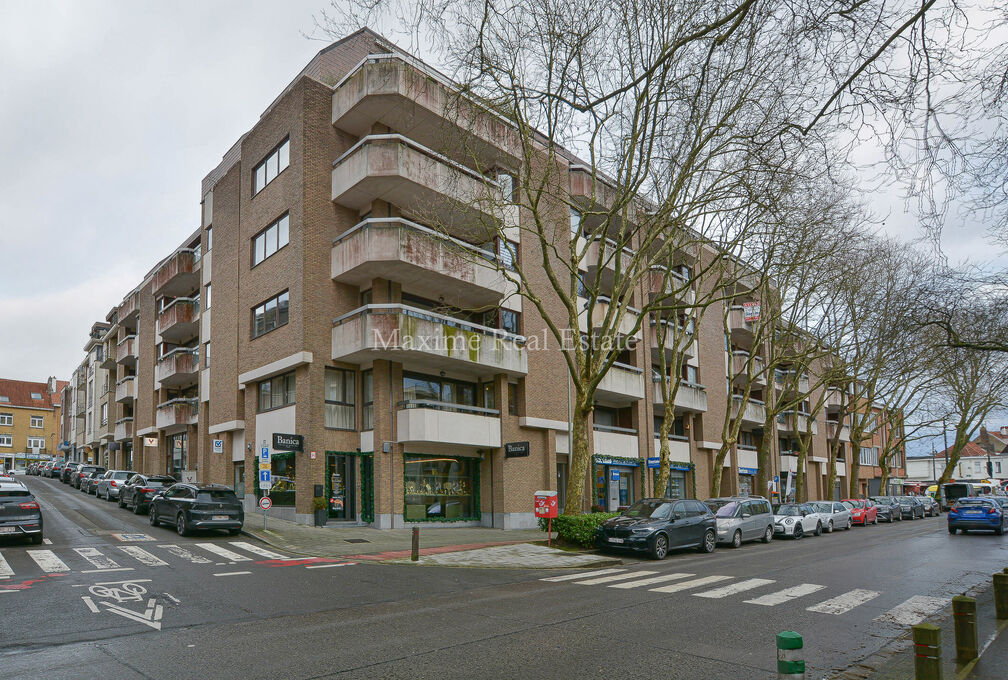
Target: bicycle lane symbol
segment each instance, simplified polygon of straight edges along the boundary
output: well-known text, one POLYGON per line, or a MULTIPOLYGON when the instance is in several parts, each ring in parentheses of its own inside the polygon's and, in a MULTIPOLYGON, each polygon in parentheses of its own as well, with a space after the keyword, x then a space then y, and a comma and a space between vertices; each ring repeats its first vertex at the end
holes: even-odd
POLYGON ((149 583, 151 579, 136 579, 124 581, 97 583, 88 587, 89 595, 82 596, 85 605, 95 614, 105 611, 148 626, 156 630, 161 630, 161 620, 163 616, 163 606, 157 603, 156 597, 146 597, 149 591, 140 583, 149 583), (140 603, 143 612, 123 605, 140 603))

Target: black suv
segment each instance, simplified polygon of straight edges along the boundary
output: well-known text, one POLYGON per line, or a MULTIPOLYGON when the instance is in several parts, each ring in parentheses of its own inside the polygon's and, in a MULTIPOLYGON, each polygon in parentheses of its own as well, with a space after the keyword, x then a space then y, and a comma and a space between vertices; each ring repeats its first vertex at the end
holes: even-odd
POLYGON ((185 536, 195 529, 225 529, 232 535, 237 535, 241 530, 244 520, 244 510, 232 488, 221 485, 203 485, 187 483, 177 483, 153 498, 150 503, 149 520, 151 526, 156 526, 163 522, 169 522, 174 525, 180 536, 185 536))
POLYGON ((597 547, 627 549, 648 552, 653 559, 664 559, 670 549, 685 548, 696 548, 708 553, 715 549, 717 540, 715 517, 706 505, 696 500, 679 500, 668 498, 653 498, 637 501, 619 516, 606 520, 597 528, 595 542, 597 547))
POLYGON ((166 475, 155 475, 133 474, 120 490, 118 504, 120 508, 129 508, 136 514, 140 514, 147 510, 152 499, 166 488, 178 482, 174 477, 166 475))
POLYGON ((35 545, 43 542, 43 519, 39 504, 30 491, 19 483, 0 482, 0 538, 8 536, 27 536, 35 545))

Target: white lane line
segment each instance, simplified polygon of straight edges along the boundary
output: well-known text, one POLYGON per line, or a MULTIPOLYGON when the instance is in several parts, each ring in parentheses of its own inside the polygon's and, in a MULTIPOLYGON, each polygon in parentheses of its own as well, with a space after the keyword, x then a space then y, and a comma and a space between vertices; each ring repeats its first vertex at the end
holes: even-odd
POLYGON ((242 542, 230 542, 230 545, 235 547, 260 556, 272 559, 290 559, 285 556, 260 547, 247 542, 242 542))
POLYGON ((211 560, 198 555, 196 555, 177 545, 171 544, 159 545, 160 547, 172 553, 172 554, 195 564, 211 564, 211 560))
POLYGON ((593 585, 625 580, 635 578, 639 576, 649 576, 656 573, 655 571, 637 571, 633 572, 611 575, 574 582, 580 585, 593 585))
POLYGON ((607 586, 610 588, 625 589, 640 587, 653 584, 695 576, 693 573, 672 573, 625 583, 619 583, 607 586))
POLYGON ((74 548, 74 551, 91 563, 97 570, 108 570, 117 569, 121 566, 94 547, 86 547, 84 548, 74 548))
POLYGON ((120 572, 127 571, 131 571, 135 569, 132 567, 118 567, 116 568, 105 568, 97 569, 83 570, 79 573, 86 573, 84 574, 95 573, 120 572))
POLYGON ((66 572, 70 571, 69 567, 50 550, 28 550, 27 553, 38 565, 42 570, 49 573, 66 572))
POLYGON ((694 593, 695 596, 714 599, 721 598, 737 594, 742 592, 774 583, 774 580, 768 579, 753 578, 741 581, 711 590, 698 593, 694 593))
POLYGON ((92 599, 88 596, 83 596, 82 599, 86 605, 92 612, 96 614, 100 613, 100 609, 94 603, 92 599))
POLYGON ((229 550, 217 544, 211 543, 196 543, 196 545, 214 554, 231 562, 245 561, 249 561, 252 559, 229 550))
POLYGON ((332 564, 312 565, 306 566, 306 569, 331 568, 336 567, 351 566, 356 563, 330 563, 332 564))
POLYGON ((721 575, 713 575, 695 579, 657 588, 649 589, 650 591, 668 593, 677 592, 726 580, 733 577, 721 575))
POLYGON ((221 577, 241 575, 247 575, 253 573, 250 571, 239 571, 235 572, 231 572, 217 573, 212 574, 216 577, 221 577))
POLYGON ((559 582, 579 579, 627 571, 624 569, 608 568, 601 570, 571 574, 540 579, 541 581, 554 582, 559 582))
POLYGON ((911 626, 918 623, 928 616, 942 609, 950 602, 950 598, 944 598, 924 596, 914 596, 876 618, 875 621, 886 622, 904 626, 911 626))
POLYGON ((825 586, 808 583, 804 583, 793 587, 745 601, 746 603, 767 606, 775 606, 819 591, 825 588, 825 586))
POLYGON ((4 558, 2 554, 0 554, 0 577, 9 577, 15 575, 12 569, 4 558))
POLYGON ((816 605, 808 607, 807 611, 836 615, 843 614, 879 596, 881 592, 862 589, 855 589, 848 592, 822 602, 816 605))
POLYGON ((48 538, 43 538, 43 544, 48 545, 52 545, 52 540, 48 538))
POLYGON ((119 546, 119 550, 134 558, 146 566, 166 566, 168 563, 149 552, 137 546, 119 546))
POLYGON ((10 593, 19 592, 19 591, 14 590, 0 589, 0 594, 10 593))

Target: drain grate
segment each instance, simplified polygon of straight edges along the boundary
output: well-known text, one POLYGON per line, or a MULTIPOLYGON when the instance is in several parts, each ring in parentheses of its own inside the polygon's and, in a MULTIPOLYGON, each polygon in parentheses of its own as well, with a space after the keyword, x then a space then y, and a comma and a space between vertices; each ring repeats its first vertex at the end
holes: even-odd
POLYGON ((354 539, 344 539, 345 542, 354 544, 365 543, 370 543, 370 541, 366 539, 356 538, 354 539))

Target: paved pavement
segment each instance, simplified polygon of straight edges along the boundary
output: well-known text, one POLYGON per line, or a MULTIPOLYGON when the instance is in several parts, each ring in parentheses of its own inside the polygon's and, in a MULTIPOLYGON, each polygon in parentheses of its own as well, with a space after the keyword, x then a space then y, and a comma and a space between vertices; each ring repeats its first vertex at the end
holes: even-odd
POLYGON ((479 549, 421 555, 417 562, 412 562, 408 559, 400 559, 395 562, 425 566, 438 566, 484 568, 532 568, 536 569, 581 568, 599 567, 622 564, 618 558, 590 553, 568 552, 541 545, 524 543, 520 544, 487 547, 479 549))

